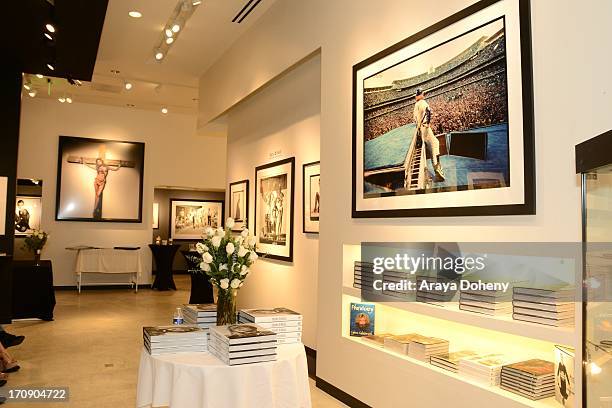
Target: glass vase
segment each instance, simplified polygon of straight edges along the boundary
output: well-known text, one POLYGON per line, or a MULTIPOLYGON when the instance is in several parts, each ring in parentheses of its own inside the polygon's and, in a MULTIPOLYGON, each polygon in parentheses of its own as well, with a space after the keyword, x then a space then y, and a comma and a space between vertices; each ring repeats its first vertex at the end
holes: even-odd
POLYGON ((220 289, 220 287, 218 291, 217 310, 217 325, 236 324, 236 304, 237 290, 233 289, 220 289))
POLYGON ((36 250, 34 254, 34 265, 36 266, 40 266, 41 264, 41 250, 39 249, 40 250, 36 250))

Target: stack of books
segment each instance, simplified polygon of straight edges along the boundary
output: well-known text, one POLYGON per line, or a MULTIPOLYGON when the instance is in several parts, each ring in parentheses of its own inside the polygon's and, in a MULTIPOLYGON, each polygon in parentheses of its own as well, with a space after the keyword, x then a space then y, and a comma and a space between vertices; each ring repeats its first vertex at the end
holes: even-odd
POLYGON ((459 309, 494 316, 512 314, 511 292, 498 291, 460 290, 459 309))
POLYGON ((418 336, 411 340, 409 347, 409 356, 418 360, 429 363, 432 356, 449 353, 449 341, 439 338, 422 336, 418 336))
POLYGON ((384 345, 385 339, 394 336, 393 334, 387 333, 383 333, 379 334, 375 334, 363 336, 362 335, 361 339, 378 347, 384 347, 384 345))
POLYGON ((548 361, 537 359, 530 360, 503 366, 501 373, 501 388, 533 400, 537 400, 554 396, 555 394, 555 380, 554 363, 548 361))
POLYGON ((206 352, 208 348, 207 334, 205 330, 196 326, 181 325, 167 326, 143 327, 143 332, 144 346, 148 353, 152 355, 157 355, 184 352, 206 352))
POLYGON ((373 268, 373 264, 367 262, 355 261, 354 266, 354 278, 353 287, 363 290, 369 291, 373 291, 373 285, 374 277, 373 268))
POLYGON ((432 365, 439 367, 452 372, 457 373, 458 369, 459 361, 466 358, 473 357, 477 355, 475 351, 463 350, 465 351, 460 351, 443 354, 436 355, 432 356, 430 361, 432 365))
POLYGON ((195 325, 201 328, 206 329, 216 325, 217 313, 216 304, 186 304, 181 307, 185 324, 195 325))
POLYGON ((271 361, 275 361, 277 354, 277 334, 256 324, 235 324, 233 325, 215 326, 210 328, 210 333, 209 352, 229 366, 271 361))
POLYGON ((302 322, 303 318, 301 314, 283 307, 268 309, 244 309, 239 311, 238 323, 254 323, 277 334, 276 338, 279 344, 300 343, 302 332, 302 322))
POLYGON ((572 326, 574 323, 575 310, 574 303, 575 297, 573 288, 569 287, 558 289, 543 289, 515 287, 513 293, 513 319, 546 325, 559 327, 564 326, 572 326))
POLYGON ((442 289, 430 288, 434 283, 449 283, 454 281, 440 276, 428 276, 416 275, 416 301, 421 302, 443 306, 448 302, 452 302, 455 298, 456 294, 456 290, 450 290, 446 291, 442 289), (427 282, 428 288, 424 288, 423 281, 427 282))
POLYGON ((411 341, 416 338, 421 336, 415 333, 408 333, 410 334, 395 335, 391 335, 384 338, 383 341, 384 348, 397 352, 401 354, 409 355, 409 350, 411 341))
POLYGON ((509 362, 500 354, 490 354, 488 355, 481 355, 465 358, 460 360, 458 366, 458 373, 462 376, 486 385, 492 386, 496 386, 500 384, 501 370, 503 366, 509 362))

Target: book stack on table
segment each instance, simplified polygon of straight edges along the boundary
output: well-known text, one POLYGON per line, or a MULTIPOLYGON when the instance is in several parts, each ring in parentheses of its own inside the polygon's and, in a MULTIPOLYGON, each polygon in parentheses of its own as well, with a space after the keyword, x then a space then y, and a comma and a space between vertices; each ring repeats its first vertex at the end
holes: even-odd
POLYGON ((409 347, 409 356, 418 360, 429 363, 432 356, 443 354, 448 354, 449 350, 449 341, 439 338, 422 336, 418 336, 411 340, 409 347))
POLYGON ((409 350, 411 341, 416 338, 421 336, 419 334, 413 333, 397 335, 390 335, 383 338, 383 342, 384 348, 397 352, 401 354, 409 355, 409 350))
POLYGON ((167 326, 143 327, 143 332, 144 346, 148 353, 152 355, 157 355, 184 352, 206 352, 208 349, 207 331, 196 326, 190 325, 174 325, 167 326))
POLYGON ((375 334, 363 336, 362 335, 361 339, 378 347, 384 347, 386 338, 392 337, 395 335, 388 333, 382 333, 380 334, 375 334))
POLYGON ((277 338, 275 333, 256 324, 232 324, 234 325, 215 326, 210 328, 210 333, 209 352, 229 366, 238 365, 271 361, 275 361, 277 356, 277 338))
POLYGON ((501 388, 533 400, 537 400, 554 396, 555 394, 555 384, 554 363, 548 361, 537 359, 533 359, 513 364, 506 365, 502 368, 501 375, 501 388))
POLYGON ((479 290, 461 290, 460 294, 459 309, 494 316, 511 314, 512 310, 511 295, 510 291, 507 292, 491 290, 493 291, 479 290))
POLYGON ((433 365, 455 373, 459 372, 458 371, 459 361, 463 359, 472 357, 477 356, 476 352, 468 350, 461 351, 453 352, 443 354, 435 355, 431 356, 430 362, 433 365))
POLYGON ((501 368, 508 362, 504 356, 500 354, 490 354, 488 355, 482 355, 460 359, 458 366, 458 373, 462 376, 486 385, 495 386, 500 384, 501 368))
POLYGON ((513 291, 513 319, 546 325, 559 327, 564 326, 570 326, 574 325, 575 307, 574 303, 575 297, 573 288, 549 289, 543 289, 515 287, 513 291))
POLYGON ((268 309, 243 309, 239 311, 238 323, 255 323, 263 328, 275 332, 278 344, 301 343, 302 323, 303 318, 301 314, 283 307, 268 309))
POLYGON ((216 304, 183 304, 182 309, 185 324, 195 325, 201 328, 206 329, 216 325, 217 315, 216 304))

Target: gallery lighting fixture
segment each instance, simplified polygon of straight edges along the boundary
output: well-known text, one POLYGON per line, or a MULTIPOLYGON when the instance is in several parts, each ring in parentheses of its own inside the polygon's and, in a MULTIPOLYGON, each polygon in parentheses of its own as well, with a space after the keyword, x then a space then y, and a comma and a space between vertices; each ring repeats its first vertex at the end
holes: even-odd
POLYGON ((28 92, 28 95, 33 98, 37 95, 37 90, 33 89, 28 92))
POLYGON ((32 85, 30 81, 31 80, 27 80, 23 85, 24 88, 29 91, 32 89, 32 85))
POLYGON ((50 23, 48 23, 45 25, 45 29, 50 33, 55 33, 56 31, 56 29, 54 25, 50 23))
POLYGON ((47 63, 46 66, 49 70, 53 71, 55 70, 55 66, 51 63, 47 63))
POLYGON ((130 90, 132 89, 133 85, 131 82, 127 81, 125 81, 124 84, 124 88, 129 91, 130 90))
POLYGON ((53 41, 53 37, 49 33, 45 32, 44 35, 48 40, 53 41))
POLYGON ((40 79, 42 79, 44 76, 41 74, 36 74, 36 77, 40 79))
POLYGON ((66 98, 66 102, 70 104, 74 101, 73 100, 72 97, 68 96, 66 98))
POLYGON ((202 4, 202 0, 179 0, 176 5, 171 15, 165 24, 157 44, 153 52, 156 61, 161 62, 165 57, 168 54, 170 46, 176 42, 180 33, 183 32, 188 20, 193 14, 198 5, 202 4))
POLYGON ((142 13, 136 10, 129 11, 129 16, 135 18, 140 18, 142 17, 142 13))
POLYGON ((63 96, 58 97, 58 101, 61 103, 67 102, 66 101, 66 100, 65 96, 61 95, 63 96))
POLYGON ((168 113, 168 109, 166 107, 162 107, 161 111, 163 114, 167 114, 168 113))

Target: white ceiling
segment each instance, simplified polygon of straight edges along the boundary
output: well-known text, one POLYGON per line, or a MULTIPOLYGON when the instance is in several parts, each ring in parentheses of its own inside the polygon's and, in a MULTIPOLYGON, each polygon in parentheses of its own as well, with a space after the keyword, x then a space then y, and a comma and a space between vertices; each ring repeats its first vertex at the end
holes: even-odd
POLYGON ((36 97, 56 98, 65 93, 70 94, 75 102, 82 102, 121 106, 134 105, 134 108, 159 110, 166 105, 171 112, 197 113, 198 81, 200 75, 210 67, 276 0, 262 0, 252 13, 240 24, 232 23, 232 19, 244 6, 248 0, 205 0, 198 6, 161 63, 155 61, 153 55, 165 25, 180 0, 110 0, 108 7, 92 82, 79 87, 68 84, 65 80, 53 79, 50 95, 46 79, 30 78, 39 92, 36 97), (129 93, 123 88, 124 80, 128 80, 135 85, 129 93), (127 13, 132 10, 139 10, 142 14, 142 18, 132 18, 127 13))

